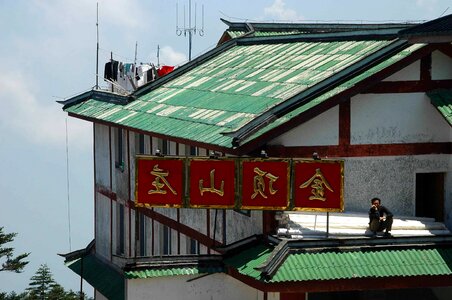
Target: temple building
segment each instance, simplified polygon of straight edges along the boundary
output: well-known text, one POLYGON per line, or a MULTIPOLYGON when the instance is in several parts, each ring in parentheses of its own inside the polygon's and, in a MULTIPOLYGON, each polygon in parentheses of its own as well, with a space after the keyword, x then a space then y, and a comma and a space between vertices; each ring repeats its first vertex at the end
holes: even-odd
POLYGON ((69 116, 93 123, 94 187, 93 205, 95 234, 92 242, 85 248, 65 255, 65 264, 94 287, 96 299, 258 299, 262 300, 317 299, 401 299, 406 298, 449 299, 452 294, 452 74, 452 14, 424 23, 339 24, 335 23, 247 23, 223 21, 228 27, 214 49, 128 93, 95 89, 63 101, 63 109, 69 116), (368 212, 372 197, 377 197, 395 214, 391 237, 370 237, 368 212))

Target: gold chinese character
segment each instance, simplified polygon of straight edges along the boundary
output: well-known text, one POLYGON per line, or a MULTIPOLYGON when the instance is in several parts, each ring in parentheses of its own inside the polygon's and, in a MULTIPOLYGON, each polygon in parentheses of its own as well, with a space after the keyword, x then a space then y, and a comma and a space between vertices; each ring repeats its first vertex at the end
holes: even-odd
POLYGON ((222 179, 221 183, 221 187, 220 189, 216 189, 214 186, 214 182, 215 182, 214 178, 215 174, 215 169, 212 169, 210 172, 210 187, 208 188, 204 188, 203 185, 203 179, 200 179, 199 182, 199 188, 201 196, 203 196, 203 193, 206 192, 210 192, 215 193, 221 196, 225 195, 224 194, 224 182, 222 179))
POLYGON ((258 175, 254 176, 254 182, 253 186, 254 190, 254 194, 251 197, 251 199, 254 199, 259 193, 263 198, 267 199, 267 195, 265 193, 265 185, 264 176, 269 179, 269 191, 271 195, 273 195, 278 191, 273 188, 273 184, 279 177, 276 176, 272 174, 261 170, 257 167, 254 167, 254 172, 258 175))
POLYGON ((169 171, 164 172, 164 170, 159 168, 157 163, 153 168, 153 170, 149 173, 152 175, 156 176, 155 180, 151 183, 155 188, 155 190, 150 190, 149 189, 148 194, 166 194, 167 192, 166 190, 162 189, 166 185, 169 190, 175 195, 177 195, 177 193, 172 187, 169 183, 166 178, 169 174, 169 171))
POLYGON ((317 200, 326 201, 326 197, 324 197, 325 191, 325 190, 323 186, 324 184, 326 188, 332 192, 334 192, 333 190, 323 175, 319 167, 317 170, 316 168, 316 173, 307 181, 299 186, 301 188, 305 188, 309 186, 313 189, 311 191, 312 195, 312 196, 309 197, 309 200, 317 200))

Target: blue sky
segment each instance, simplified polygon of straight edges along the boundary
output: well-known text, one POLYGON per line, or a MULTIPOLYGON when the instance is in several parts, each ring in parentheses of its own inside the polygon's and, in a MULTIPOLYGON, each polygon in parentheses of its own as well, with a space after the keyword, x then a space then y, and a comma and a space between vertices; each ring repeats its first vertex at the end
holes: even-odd
MULTIPOLYGON (((93 199, 92 124, 65 116, 57 101, 90 89, 95 85, 96 29, 96 0, 0 0, 0 156, 2 160, 0 171, 0 226, 4 226, 6 231, 19 233, 13 244, 17 253, 31 252, 30 263, 23 274, 0 273, 0 291, 23 291, 40 264, 47 263, 58 282, 68 289, 79 289, 79 279, 67 268, 58 254, 86 247, 93 237, 93 199), (68 126, 69 172, 69 194, 71 231, 69 244, 68 199, 66 180, 66 121, 68 126)), ((383 0, 377 1, 349 0, 335 1, 267 0, 192 1, 192 6, 196 1, 198 9, 198 26, 201 19, 201 4, 204 4, 204 37, 194 36, 192 57, 213 48, 226 28, 219 18, 235 21, 284 21, 288 22, 307 21, 351 21, 355 22, 378 21, 420 21, 433 19, 452 12, 452 0, 383 0)), ((188 8, 188 0, 99 0, 100 43, 99 68, 100 74, 112 51, 115 59, 126 62, 133 62, 136 42, 138 46, 137 62, 157 62, 157 46, 160 46, 160 64, 180 65, 188 60, 188 39, 176 34, 176 2, 179 8, 179 25, 183 24, 183 7, 188 8)))

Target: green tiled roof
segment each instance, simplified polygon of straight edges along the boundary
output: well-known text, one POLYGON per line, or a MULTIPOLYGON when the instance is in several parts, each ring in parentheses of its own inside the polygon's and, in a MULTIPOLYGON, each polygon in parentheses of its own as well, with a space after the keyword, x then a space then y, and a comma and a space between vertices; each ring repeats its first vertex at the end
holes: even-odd
POLYGON ((266 132, 287 122, 293 118, 315 106, 344 91, 352 87, 356 84, 376 73, 408 56, 415 51, 426 45, 424 44, 415 44, 407 48, 388 58, 384 61, 355 77, 347 81, 332 89, 326 93, 310 101, 289 113, 279 118, 265 127, 258 131, 253 135, 248 138, 248 141, 258 137, 266 132))
MULTIPOLYGON (((391 44, 389 40, 342 40, 340 41, 300 41, 265 43, 238 43, 222 52, 216 54, 185 72, 174 74, 172 78, 150 90, 126 105, 110 103, 96 99, 90 99, 64 108, 67 112, 80 117, 109 122, 140 130, 161 134, 170 137, 195 141, 227 148, 232 148, 232 137, 224 134, 236 131, 261 114, 355 64, 391 44)), ((314 106, 407 55, 421 45, 415 45, 394 55, 380 65, 333 89, 300 107, 291 113, 270 124, 264 131, 281 124, 299 112, 314 106)))
POLYGON ((270 283, 318 280, 329 280, 386 277, 432 276, 439 275, 452 275, 452 249, 423 249, 389 250, 359 251, 337 252, 295 253, 289 254, 272 278, 264 278, 261 272, 255 269, 269 257, 271 251, 267 248, 260 246, 253 248, 226 260, 225 264, 236 269, 242 274, 258 280, 270 283))
POLYGON ((159 277, 175 276, 186 275, 209 274, 215 273, 219 273, 224 271, 224 269, 220 267, 178 267, 174 268, 170 268, 148 269, 142 269, 127 271, 125 273, 126 278, 131 279, 141 279, 159 277))
POLYGON ((437 90, 429 92, 427 94, 430 98, 432 103, 444 117, 447 122, 451 125, 452 125, 452 90, 448 90, 440 89, 442 90, 437 90))
POLYGON ((111 267, 102 262, 92 254, 90 254, 85 256, 77 258, 66 263, 67 266, 76 273, 81 276, 92 286, 110 300, 123 300, 125 295, 124 277, 111 267), (83 268, 81 267, 83 262, 83 268))

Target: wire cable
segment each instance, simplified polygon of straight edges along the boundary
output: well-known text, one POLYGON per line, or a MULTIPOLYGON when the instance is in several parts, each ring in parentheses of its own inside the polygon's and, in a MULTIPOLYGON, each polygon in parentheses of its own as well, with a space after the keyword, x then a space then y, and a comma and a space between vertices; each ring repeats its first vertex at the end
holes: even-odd
POLYGON ((71 227, 70 206, 70 193, 69 172, 69 160, 68 139, 68 123, 67 116, 65 120, 66 134, 66 168, 67 198, 67 209, 68 225, 69 245, 69 249, 70 253, 72 251, 71 240, 71 227))

